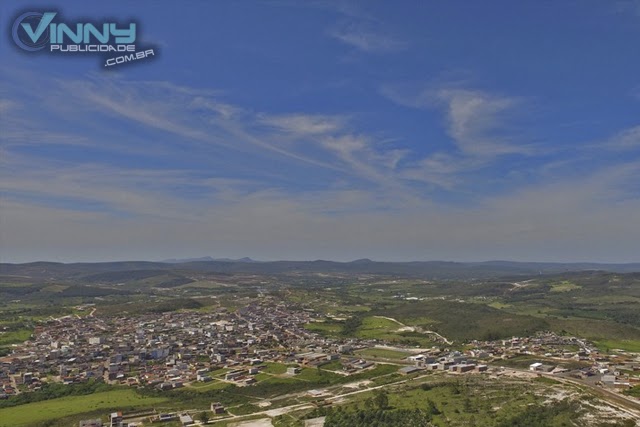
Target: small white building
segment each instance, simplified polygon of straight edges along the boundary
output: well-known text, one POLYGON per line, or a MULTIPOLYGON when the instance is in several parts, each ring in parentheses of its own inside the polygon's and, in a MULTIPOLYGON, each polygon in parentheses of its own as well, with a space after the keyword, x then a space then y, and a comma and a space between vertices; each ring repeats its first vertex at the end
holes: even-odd
POLYGON ((189 425, 194 423, 193 419, 190 415, 186 414, 183 414, 179 416, 179 420, 182 425, 185 426, 189 425))

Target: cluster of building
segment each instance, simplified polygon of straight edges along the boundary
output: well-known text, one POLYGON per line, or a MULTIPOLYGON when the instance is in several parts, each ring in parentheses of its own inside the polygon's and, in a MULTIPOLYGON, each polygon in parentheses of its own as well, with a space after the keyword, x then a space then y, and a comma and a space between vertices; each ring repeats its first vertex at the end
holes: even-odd
POLYGON ((520 356, 538 357, 539 361, 529 364, 529 370, 533 372, 555 374, 589 381, 607 387, 616 388, 622 390, 640 384, 640 355, 618 351, 611 353, 601 352, 597 347, 583 339, 569 336, 561 336, 551 332, 546 332, 530 337, 516 337, 506 340, 486 342, 475 341, 469 354, 483 359, 505 360, 520 356))
MULTIPOLYGON (((357 349, 374 345, 371 341, 330 339, 308 331, 304 326, 311 322, 323 320, 323 316, 308 309, 292 309, 289 305, 270 296, 262 296, 251 304, 232 312, 222 308, 207 312, 170 312, 161 314, 109 317, 91 315, 84 317, 68 316, 43 322, 37 327, 31 339, 14 347, 12 354, 0 359, 0 398, 40 388, 44 382, 78 383, 100 378, 109 383, 136 386, 149 386, 164 390, 182 387, 190 383, 212 381, 211 371, 226 367, 224 375, 215 379, 243 386, 254 384, 264 362, 279 362, 314 367, 340 360, 346 373, 359 371, 374 366, 373 362, 362 359, 340 357, 357 349)), ((489 363, 524 355, 538 357, 540 362, 529 365, 532 371, 557 373, 597 381, 608 387, 627 388, 640 383, 640 359, 633 355, 606 354, 582 339, 541 332, 535 336, 492 341, 474 341, 464 353, 438 348, 408 357, 400 373, 407 375, 421 370, 438 370, 459 373, 487 371, 489 363), (580 369, 566 370, 563 365, 580 365, 580 369)), ((296 375, 301 369, 291 365, 286 374, 296 375)))
POLYGON ((225 379, 240 385, 252 384, 255 366, 264 361, 297 362, 311 367, 338 358, 338 353, 348 348, 343 342, 323 338, 305 329, 304 325, 316 319, 317 315, 312 310, 292 310, 284 303, 267 296, 232 313, 223 308, 211 312, 171 312, 162 314, 112 317, 91 316, 87 317, 68 316, 44 322, 36 328, 32 339, 14 347, 12 354, 0 359, 0 398, 26 391, 39 389, 46 380, 72 384, 100 378, 111 384, 144 385, 165 389, 181 387, 190 382, 211 380, 207 373, 214 369, 224 367, 232 369, 225 379))

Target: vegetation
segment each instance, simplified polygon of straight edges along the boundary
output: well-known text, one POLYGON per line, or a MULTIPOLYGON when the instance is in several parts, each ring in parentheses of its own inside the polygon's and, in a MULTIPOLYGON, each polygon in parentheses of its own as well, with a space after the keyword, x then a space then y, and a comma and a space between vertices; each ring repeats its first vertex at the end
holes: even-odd
POLYGON ((638 398, 640 398, 640 386, 636 386, 624 391, 624 394, 638 398))
POLYGON ((22 393, 5 400, 0 400, 0 408, 14 407, 20 405, 71 396, 79 396, 108 391, 115 390, 115 387, 108 385, 101 381, 87 381, 89 382, 78 384, 66 385, 59 383, 48 383, 43 385, 40 390, 27 393, 22 393))
POLYGON ((19 329, 11 331, 0 332, 0 346, 10 345, 16 343, 21 343, 25 341, 30 337, 33 332, 33 329, 19 329))
MULTIPOLYGON (((306 271, 285 272, 272 276, 236 275, 232 272, 199 272, 190 279, 180 273, 146 269, 137 274, 109 272, 105 275, 72 274, 51 280, 8 283, 0 285, 0 356, 9 352, 10 344, 28 340, 38 321, 71 313, 88 314, 80 304, 93 303, 101 315, 160 313, 176 310, 209 311, 240 308, 266 289, 290 305, 315 313, 327 321, 306 324, 307 330, 342 340, 350 337, 423 347, 434 345, 436 337, 426 331, 435 331, 456 344, 445 346, 461 349, 466 341, 530 335, 542 330, 552 330, 562 334, 572 334, 593 340, 604 351, 624 350, 640 352, 640 275, 598 272, 568 273, 500 279, 467 280, 460 278, 427 281, 410 276, 396 277, 386 273, 362 278, 344 274, 307 275, 306 271)), ((370 379, 373 386, 384 385, 384 392, 364 391, 349 396, 337 409, 319 408, 277 418, 280 426, 298 426, 307 417, 327 415, 327 425, 388 425, 551 426, 578 425, 582 411, 570 397, 553 405, 543 406, 544 396, 564 386, 553 379, 539 377, 526 383, 514 379, 485 381, 480 375, 452 380, 434 373, 400 384, 397 365, 383 364, 353 375, 341 375, 341 365, 337 360, 320 368, 303 368, 299 375, 285 376, 287 364, 266 362, 255 386, 239 387, 219 380, 225 370, 213 372, 214 381, 163 392, 153 389, 123 389, 96 381, 75 385, 45 384, 41 390, 0 400, 0 426, 78 425, 74 416, 138 408, 195 409, 201 422, 211 402, 220 401, 236 414, 251 414, 261 410, 257 403, 268 398, 274 408, 312 400, 292 394, 318 388, 348 391, 340 385, 370 379)), ((355 352, 360 357, 402 360, 411 353, 373 347, 355 352)), ((520 356, 499 363, 509 366, 526 367, 540 357, 520 356)), ((624 393, 640 398, 640 389, 636 386, 624 393)), ((564 367, 580 367, 580 362, 566 362, 564 367)))
POLYGON ((334 411, 328 414, 325 420, 324 427, 427 427, 433 425, 430 424, 431 416, 426 412, 419 409, 409 410, 383 411, 385 410, 359 410, 354 412, 340 411, 334 411))
POLYGON ((546 427, 568 425, 579 418, 581 411, 579 403, 571 401, 564 400, 551 405, 536 405, 527 407, 523 412, 512 416, 498 423, 496 427, 546 427))
POLYGON ((362 318, 356 314, 355 316, 349 317, 345 322, 342 328, 341 335, 346 336, 354 336, 362 324, 362 318))
POLYGON ((356 354, 365 357, 383 358, 392 359, 403 359, 411 355, 411 353, 393 350, 377 348, 367 348, 369 349, 360 350, 356 352, 356 354))
POLYGON ((449 339, 461 342, 474 339, 488 340, 518 336, 526 336, 531 335, 538 331, 549 329, 549 324, 544 320, 536 317, 509 313, 484 305, 454 301, 438 301, 433 300, 408 303, 385 309, 386 315, 401 321, 417 317, 428 317, 434 319, 433 323, 419 325, 426 329, 436 331, 449 339))
POLYGON ((119 389, 80 396, 71 396, 25 404, 20 406, 0 409, 0 427, 9 427, 32 426, 39 422, 53 420, 75 414, 79 414, 99 410, 106 412, 110 410, 131 410, 151 406, 168 401, 166 397, 144 397, 137 394, 133 389, 119 389))

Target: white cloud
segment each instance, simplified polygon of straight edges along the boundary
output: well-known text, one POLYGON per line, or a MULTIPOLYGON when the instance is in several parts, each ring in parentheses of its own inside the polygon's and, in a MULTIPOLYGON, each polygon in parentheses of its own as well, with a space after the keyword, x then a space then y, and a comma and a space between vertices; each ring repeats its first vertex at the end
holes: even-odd
POLYGON ((214 100, 200 96, 196 96, 189 105, 190 108, 196 109, 203 109, 215 112, 221 116, 225 119, 229 119, 232 117, 242 113, 242 109, 236 106, 226 103, 214 100))
POLYGON ((460 150, 465 154, 482 157, 491 157, 504 154, 518 153, 523 154, 530 153, 530 147, 509 142, 509 137, 502 134, 505 116, 511 111, 518 101, 514 98, 491 95, 486 92, 455 89, 445 89, 438 92, 438 97, 446 103, 449 133, 460 150))
MULTIPOLYGON (((640 229, 634 226, 640 201, 637 197, 618 200, 612 197, 611 190, 630 180, 638 179, 638 164, 601 170, 584 178, 549 182, 482 199, 481 203, 455 207, 423 200, 408 201, 391 193, 345 189, 316 191, 296 194, 266 189, 239 194, 231 190, 224 202, 203 199, 187 203, 179 196, 166 194, 143 209, 167 209, 172 215, 117 216, 106 213, 90 213, 22 201, 7 200, 3 204, 3 222, 12 226, 3 228, 2 259, 7 260, 28 257, 51 258, 54 253, 64 259, 158 259, 181 254, 232 256, 248 255, 264 259, 351 259, 361 256, 380 259, 452 259, 463 260, 504 259, 636 261, 640 229)), ((130 201, 138 195, 124 195, 130 201)), ((131 204, 137 210, 141 205, 131 204)))
POLYGON ((280 115, 277 116, 264 114, 259 117, 259 121, 265 124, 279 129, 288 132, 299 135, 318 135, 332 133, 342 130, 345 124, 345 120, 343 117, 322 115, 296 114, 280 115))
POLYGON ((331 169, 331 165, 279 145, 277 135, 262 135, 257 137, 250 132, 250 125, 258 120, 259 115, 250 114, 240 107, 213 99, 215 92, 208 93, 193 88, 178 86, 165 82, 141 81, 130 81, 118 79, 96 78, 92 80, 70 81, 59 81, 60 86, 73 95, 75 101, 81 105, 83 109, 97 109, 160 131, 169 132, 188 141, 221 146, 226 149, 241 152, 257 153, 262 156, 277 155, 316 166, 331 169), (214 114, 197 114, 203 110, 214 114))
POLYGON ((622 150, 640 148, 640 125, 638 126, 632 127, 621 131, 609 139, 607 140, 606 144, 609 148, 622 150))
MULTIPOLYGON (((417 92, 412 106, 445 109, 445 126, 453 142, 451 150, 437 150, 414 162, 409 152, 369 133, 357 132, 357 122, 340 115, 291 113, 285 114, 253 113, 249 105, 241 107, 221 100, 219 94, 157 82, 95 80, 60 83, 60 89, 71 89, 63 109, 80 114, 94 133, 67 135, 73 143, 98 145, 104 141, 93 129, 92 119, 108 114, 114 119, 158 131, 159 137, 180 141, 175 156, 192 150, 169 170, 150 161, 146 169, 129 165, 112 166, 98 158, 79 162, 45 161, 41 157, 19 156, 10 144, 2 144, 11 156, 2 156, 2 244, 0 248, 2 260, 46 258, 57 252, 66 259, 165 258, 183 254, 280 258, 342 258, 449 259, 530 258, 632 260, 640 237, 634 223, 640 202, 638 198, 639 166, 635 164, 595 165, 579 178, 561 176, 556 167, 546 175, 538 174, 536 185, 518 185, 465 198, 461 206, 434 198, 429 184, 458 195, 465 191, 465 180, 483 178, 473 172, 489 166, 502 154, 522 152, 502 131, 519 99, 470 90, 446 89, 417 92), (206 150, 211 145, 257 157, 248 168, 252 180, 234 178, 237 171, 216 171, 216 166, 226 162, 206 150), (283 159, 307 167, 314 189, 305 188, 300 175, 281 171, 283 159), (192 170, 189 162, 204 160, 211 170, 192 170), (260 181, 264 174, 282 172, 277 180, 260 181), (285 140, 303 140, 309 144, 281 144, 285 140), (615 240, 615 249, 605 244, 615 240)), ((13 132, 3 140, 19 144, 48 139, 45 130, 29 129, 31 136, 13 132)), ((610 138, 626 147, 637 143, 638 129, 632 128, 610 138)), ((117 127, 108 135, 130 142, 127 126, 117 127)), ((67 134, 51 132, 55 141, 63 141, 67 134)))
POLYGON ((406 179, 430 184, 443 189, 453 190, 464 182, 463 175, 485 168, 497 161, 501 156, 511 154, 534 155, 533 148, 512 135, 514 110, 521 107, 522 100, 514 97, 501 96, 478 90, 464 89, 450 85, 440 85, 445 87, 405 85, 384 85, 380 87, 380 94, 398 105, 423 110, 428 114, 433 110, 444 110, 444 126, 452 144, 451 148, 440 148, 424 158, 413 162, 400 175, 406 179))
POLYGON ((407 49, 407 43, 397 39, 390 35, 368 29, 360 25, 352 24, 341 28, 333 28, 327 33, 332 37, 350 46, 362 51, 369 53, 387 53, 401 51, 407 49))
POLYGON ((460 175, 465 172, 473 171, 484 163, 479 160, 467 157, 460 157, 441 152, 437 152, 421 160, 406 168, 402 173, 402 177, 409 180, 423 182, 441 188, 448 190, 453 190, 458 186, 462 184, 462 179, 460 175))
POLYGON ((439 88, 435 87, 419 88, 404 86, 383 85, 380 89, 380 94, 397 104, 407 107, 428 110, 443 109, 445 113, 447 131, 453 142, 463 155, 484 158, 491 158, 506 154, 532 154, 532 147, 521 143, 508 133, 514 115, 514 111, 522 105, 522 100, 515 97, 502 96, 479 90, 445 87, 439 88))

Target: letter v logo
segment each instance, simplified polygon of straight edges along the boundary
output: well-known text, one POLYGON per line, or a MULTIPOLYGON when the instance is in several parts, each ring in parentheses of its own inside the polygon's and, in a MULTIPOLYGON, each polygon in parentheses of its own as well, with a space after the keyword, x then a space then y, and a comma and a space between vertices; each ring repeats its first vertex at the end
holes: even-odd
POLYGON ((38 12, 26 12, 18 17, 14 22, 12 29, 12 33, 13 39, 17 46, 25 50, 32 52, 40 50, 44 48, 48 39, 48 38, 38 42, 46 32, 49 25, 57 13, 53 12, 40 13, 38 12), (23 22, 28 20, 33 21, 38 18, 40 19, 35 31, 34 30, 31 24, 23 22), (20 35, 20 28, 23 28, 25 34, 20 35))
POLYGON ((35 44, 56 15, 57 13, 47 12, 42 15, 42 17, 34 33, 31 24, 21 23, 22 27, 30 38, 33 43, 35 44))

